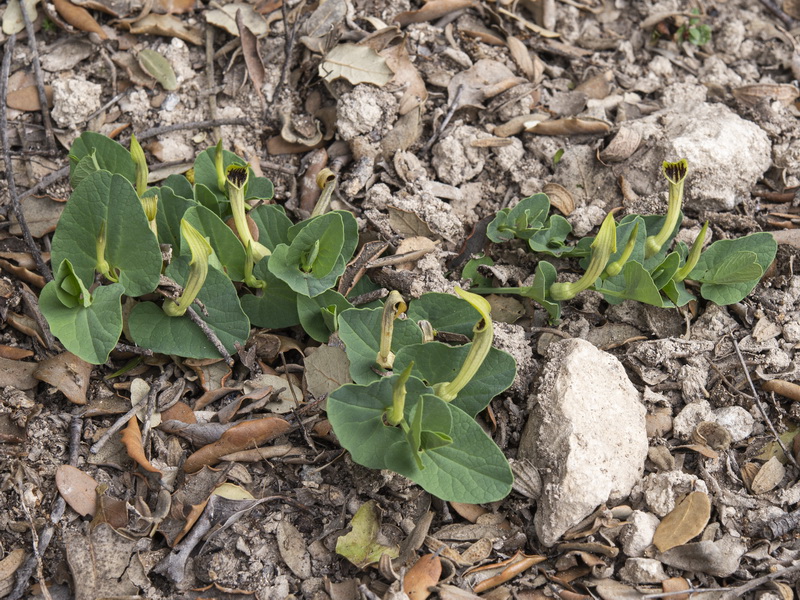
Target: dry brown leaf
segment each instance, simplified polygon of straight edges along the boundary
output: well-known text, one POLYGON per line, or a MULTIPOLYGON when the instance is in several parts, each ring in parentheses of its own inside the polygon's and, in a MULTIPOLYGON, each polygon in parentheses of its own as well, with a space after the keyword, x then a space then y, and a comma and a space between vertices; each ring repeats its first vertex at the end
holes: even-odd
MULTIPOLYGON (((33 356, 33 352, 30 350, 18 347, 0 344, 0 358, 2 358, 16 361, 33 356)), ((34 365, 34 362, 29 364, 34 365)))
POLYGON ((203 44, 203 37, 201 31, 196 27, 189 27, 181 20, 171 15, 161 14, 149 14, 131 26, 130 32, 133 34, 148 34, 159 35, 169 37, 177 37, 185 41, 199 46, 203 44))
POLYGON ((100 598, 123 597, 136 597, 140 589, 133 583, 136 560, 131 560, 135 555, 136 540, 128 538, 114 531, 112 527, 106 524, 102 524, 83 534, 76 530, 65 531, 63 537, 64 547, 74 586, 73 592, 75 600, 94 600, 100 598))
POLYGON ((599 152, 599 157, 602 162, 607 163, 612 163, 624 161, 632 155, 638 148, 641 141, 641 135, 638 131, 631 128, 623 126, 603 150, 599 152))
POLYGON ((589 99, 604 99, 611 93, 612 89, 611 83, 614 81, 614 75, 612 70, 608 70, 591 77, 575 87, 575 91, 584 93, 589 99))
POLYGON ((3 386, 9 385, 21 390, 30 390, 34 388, 39 384, 35 374, 38 368, 38 364, 34 362, 24 362, 24 361, 0 357, 0 373, 2 373, 3 386))
POLYGON ((540 135, 562 136, 581 135, 602 135, 608 132, 611 128, 611 124, 605 120, 588 118, 565 118, 538 122, 529 127, 525 127, 525 131, 540 135))
POLYGON ((193 473, 198 471, 204 466, 210 466, 216 464, 224 455, 254 447, 258 447, 287 432, 290 428, 289 422, 277 417, 267 417, 238 424, 224 432, 219 440, 200 449, 188 457, 184 464, 184 472, 193 473))
POLYGON ((304 360, 305 369, 304 376, 308 392, 315 398, 323 398, 342 385, 352 382, 349 372, 350 363, 343 349, 331 346, 320 346, 304 360))
POLYGON ((181 400, 165 411, 161 413, 162 422, 170 420, 176 420, 185 423, 191 424, 197 422, 194 410, 181 400))
POLYGON ((513 59, 522 72, 529 80, 533 80, 536 74, 534 64, 527 46, 518 38, 512 35, 507 38, 506 42, 513 59))
POLYGON ((483 108, 484 100, 503 91, 510 82, 516 85, 517 78, 510 69, 500 62, 488 59, 480 59, 469 69, 459 72, 453 77, 448 85, 448 101, 457 108, 468 107, 483 108))
POLYGON ((686 590, 687 591, 691 589, 691 584, 685 578, 677 577, 672 577, 661 582, 663 591, 666 594, 675 594, 669 596, 671 600, 689 600, 689 594, 681 594, 675 593, 686 590))
POLYGON ((439 556, 432 554, 426 554, 419 558, 416 562, 406 573, 403 582, 403 591, 408 595, 411 600, 425 600, 430 594, 429 587, 437 585, 442 573, 442 564, 439 556))
MULTIPOLYGON (((29 86, 23 88, 8 92, 7 97, 7 106, 13 109, 23 111, 39 111, 41 107, 36 86, 29 86)), ((53 107, 53 86, 45 85, 45 94, 47 99, 48 107, 53 107)))
POLYGON ((56 10, 65 21, 77 29, 86 32, 95 33, 99 36, 101 40, 107 40, 108 36, 99 24, 89 12, 83 8, 75 5, 67 0, 52 0, 56 10))
POLYGON ((142 437, 137 418, 133 416, 129 421, 128 425, 122 432, 121 440, 126 449, 128 456, 148 472, 163 474, 161 470, 152 465, 146 456, 142 444, 142 437))
POLYGON ((761 384, 762 389, 767 392, 773 392, 792 400, 800 402, 800 385, 791 382, 778 379, 774 379, 772 380, 766 381, 761 384))
POLYGON ((238 37, 240 33, 236 18, 237 13, 241 11, 243 21, 254 35, 260 38, 266 36, 269 32, 269 26, 267 22, 249 3, 243 2, 235 2, 223 5, 218 8, 204 11, 204 15, 208 23, 223 29, 232 35, 238 37))
POLYGON ((421 111, 422 107, 417 107, 399 118, 395 123, 393 127, 384 137, 381 141, 381 150, 384 157, 388 159, 398 152, 407 150, 411 145, 415 143, 422 133, 421 118, 421 111))
POLYGON ((544 186, 542 191, 550 198, 551 205, 560 211, 564 215, 569 217, 575 209, 575 202, 571 193, 565 188, 559 184, 555 183, 549 183, 544 186))
POLYGON ((458 10, 475 5, 475 0, 430 0, 420 10, 402 12, 394 17, 393 21, 397 22, 402 27, 411 24, 432 21, 458 10))
POLYGON ((191 12, 195 9, 196 0, 155 0, 152 10, 157 13, 178 14, 191 12))
POLYGON ((11 592, 16 582, 14 576, 16 572, 22 565, 25 561, 26 556, 24 550, 20 548, 12 551, 0 561, 0 598, 3 598, 11 592))
POLYGON ((387 210, 389 215, 389 225, 397 232, 402 235, 421 236, 433 239, 437 237, 430 228, 419 216, 412 212, 392 206, 387 206, 387 210))
POLYGON ((495 136, 503 138, 515 135, 524 131, 526 127, 530 127, 534 123, 545 121, 549 119, 549 115, 542 113, 533 113, 525 115, 517 116, 502 124, 495 127, 492 132, 495 136))
POLYGON ((264 65, 260 53, 258 39, 254 33, 250 30, 245 21, 243 12, 241 9, 236 12, 236 22, 240 35, 242 51, 247 71, 253 84, 253 86, 263 106, 265 99, 262 91, 266 80, 266 74, 264 65))
MULTIPOLYGON (((53 232, 66 204, 65 202, 55 201, 50 196, 28 196, 21 204, 26 221, 32 235, 37 238, 53 232)), ((10 229, 11 233, 15 235, 21 235, 21 229, 15 218, 10 229)))
POLYGON ((70 507, 82 516, 94 516, 97 509, 97 497, 96 490, 98 483, 93 477, 77 468, 70 465, 60 465, 56 472, 55 480, 58 491, 70 507))
MULTIPOLYGON (((8 312, 6 316, 6 322, 17 330, 26 335, 34 338, 45 347, 50 347, 45 341, 43 333, 37 322, 28 315, 11 312, 8 312)), ((3 264, 3 268, 8 270, 13 273, 16 272, 11 269, 8 269, 8 265, 3 264)), ((6 261, 0 261, 4 263, 6 261)))
POLYGON ((754 494, 761 494, 773 490, 781 481, 785 474, 785 468, 777 457, 773 456, 759 469, 752 481, 750 488, 754 494))
POLYGON ((514 556, 506 560, 496 563, 473 568, 465 572, 465 576, 472 576, 474 580, 478 582, 473 585, 473 591, 476 593, 484 592, 510 580, 523 572, 533 566, 547 560, 547 557, 539 555, 527 555, 519 551, 514 556))
POLYGON ((304 23, 299 41, 311 51, 324 55, 330 48, 331 41, 335 41, 335 34, 337 29, 343 22, 347 13, 347 3, 343 0, 327 0, 319 5, 304 23))
POLYGON ((232 373, 231 368, 221 359, 186 359, 183 364, 189 367, 195 372, 204 391, 209 392, 225 387, 228 380, 232 373))
POLYGON ((685 544, 702 532, 709 520, 711 507, 709 496, 701 491, 689 493, 669 514, 667 514, 656 529, 653 542, 661 553, 673 548, 685 544))
POLYGON ((751 106, 754 106, 763 100, 772 101, 777 101, 784 106, 790 106, 800 95, 800 90, 792 84, 753 84, 732 89, 732 94, 738 101, 751 106))
POLYGON ((472 523, 476 523, 480 516, 488 513, 488 510, 479 505, 454 502, 450 502, 451 506, 456 513, 463 518, 472 523))
POLYGON ((41 361, 34 375, 38 379, 58 388, 73 404, 83 405, 87 404, 87 393, 89 388, 92 365, 69 352, 65 352, 56 356, 41 361))
POLYGON ((423 79, 410 59, 405 38, 399 43, 389 47, 379 52, 380 56, 385 58, 388 66, 395 74, 390 81, 402 87, 404 91, 399 103, 398 111, 401 116, 406 114, 416 107, 424 105, 428 97, 428 93, 423 79))

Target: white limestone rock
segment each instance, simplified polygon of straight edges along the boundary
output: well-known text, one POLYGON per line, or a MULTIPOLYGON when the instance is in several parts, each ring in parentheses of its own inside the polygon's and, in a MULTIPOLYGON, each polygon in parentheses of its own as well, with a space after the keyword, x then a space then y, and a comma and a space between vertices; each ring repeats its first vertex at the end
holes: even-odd
POLYGON ((543 476, 543 491, 538 503, 534 523, 540 542, 551 547, 566 530, 578 523, 602 503, 625 498, 642 475, 648 447, 645 423, 645 410, 638 392, 630 382, 620 362, 613 356, 596 348, 589 342, 578 338, 552 343, 548 349, 548 361, 544 369, 536 401, 521 439, 518 458, 530 458, 543 476))

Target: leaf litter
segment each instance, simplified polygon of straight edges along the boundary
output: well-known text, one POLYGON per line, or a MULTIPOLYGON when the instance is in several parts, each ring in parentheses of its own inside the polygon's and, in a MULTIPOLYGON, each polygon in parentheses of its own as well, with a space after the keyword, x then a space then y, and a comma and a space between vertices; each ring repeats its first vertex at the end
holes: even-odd
MULTIPOLYGON (((776 170, 763 181, 771 192, 796 185, 791 155, 784 148, 799 136, 782 110, 795 111, 796 95, 784 73, 771 74, 768 82, 746 75, 735 78, 728 66, 734 59, 759 67, 758 58, 739 56, 737 29, 775 22, 771 13, 758 9, 755 19, 738 13, 740 2, 717 7, 722 14, 713 22, 714 36, 724 41, 704 49, 710 59, 664 36, 651 47, 635 33, 640 23, 650 19, 655 30, 668 33, 681 25, 682 14, 659 15, 659 8, 648 3, 623 10, 599 3, 556 3, 549 21, 528 10, 528 2, 514 8, 481 2, 432 1, 401 12, 392 5, 356 7, 356 16, 341 10, 345 4, 331 0, 284 13, 278 1, 249 4, 247 26, 259 43, 244 49, 247 61, 223 48, 239 31, 232 3, 224 27, 217 27, 218 69, 228 69, 220 96, 226 110, 248 115, 256 123, 262 108, 242 91, 246 72, 276 105, 290 105, 293 124, 326 106, 336 112, 338 94, 354 84, 366 87, 357 107, 365 111, 380 85, 399 100, 382 118, 393 125, 384 139, 373 139, 372 126, 344 142, 344 155, 326 148, 345 178, 351 173, 363 178, 354 196, 340 199, 357 205, 373 191, 377 179, 394 193, 409 184, 391 163, 381 163, 380 152, 391 155, 399 146, 419 156, 426 177, 469 225, 509 203, 549 186, 577 218, 588 209, 582 190, 606 206, 623 203, 614 186, 598 187, 591 180, 591 163, 577 157, 583 148, 600 151, 600 159, 624 166, 648 148, 648 136, 638 130, 620 141, 625 149, 605 148, 609 137, 647 113, 679 98, 699 93, 684 67, 705 69, 707 89, 721 98, 736 99, 740 115, 762 126, 775 140, 776 170), (422 149, 433 133, 478 123, 488 133, 513 139, 507 150, 490 144, 484 167, 455 185, 440 181, 437 169, 422 149), (338 59, 334 71, 319 69, 333 49, 360 39, 371 27, 399 23, 401 28, 383 35, 395 42, 362 57, 338 59), (287 80, 293 83, 287 96, 272 96, 278 89, 285 32, 299 22, 298 41, 313 53, 299 58, 288 69, 287 80), (315 90, 317 106, 310 101, 309 81, 342 68, 352 79, 330 77, 327 89, 315 90), (621 39, 632 42, 615 60, 626 62, 627 72, 619 72, 603 45, 621 39), (560 43, 546 42, 531 33, 550 29, 562 34, 560 43), (476 78, 477 66, 488 60, 492 77, 476 78), (573 88, 591 98, 574 114, 566 113, 581 103, 573 88), (599 66, 612 68, 613 79, 593 72, 599 66), (262 72, 252 59, 264 59, 271 66, 262 72), (486 22, 483 32, 473 23, 480 14, 486 22), (600 77, 591 87, 579 87, 594 76, 600 77), (600 63, 584 63, 585 55, 600 63)), ((248 509, 259 513, 256 523, 241 515, 235 534, 230 527, 207 541, 194 576, 186 561, 199 545, 199 537, 179 550, 179 560, 169 564, 170 580, 204 582, 216 589, 248 589, 261 597, 284 597, 289 589, 334 596, 338 586, 355 591, 355 572, 332 553, 348 519, 369 498, 377 498, 385 511, 381 531, 401 540, 416 516, 426 510, 425 494, 401 480, 354 468, 330 438, 316 437, 314 407, 330 390, 323 382, 330 374, 325 355, 335 356, 335 341, 310 354, 305 362, 265 350, 248 368, 281 371, 269 374, 285 383, 256 380, 256 374, 228 370, 220 365, 187 365, 177 376, 186 382, 178 397, 181 417, 150 425, 156 438, 145 448, 132 432, 125 437, 139 460, 176 467, 191 451, 213 446, 197 460, 200 470, 172 481, 161 481, 172 489, 150 488, 141 480, 128 490, 119 479, 137 472, 117 454, 86 466, 86 472, 111 480, 112 485, 97 497, 112 519, 111 500, 125 499, 155 520, 161 491, 170 494, 173 510, 157 526, 155 539, 173 546, 192 532, 201 517, 209 524, 229 521, 210 516, 213 491, 236 474, 234 458, 249 452, 257 462, 246 464, 253 474, 238 486, 256 499, 266 497, 276 485, 319 512, 319 523, 294 508, 280 521, 266 503, 248 509), (245 435, 242 444, 219 444, 226 432, 242 426, 242 419, 273 418, 265 400, 287 383, 286 370, 306 368, 305 377, 296 380, 301 404, 288 407, 299 414, 298 426, 269 441, 245 435), (268 581, 253 570, 237 575, 226 564, 273 563, 276 576, 268 581), (200 438, 186 431, 183 441, 165 427, 167 421, 209 429, 200 438), (261 382, 244 392, 240 383, 249 380, 261 382)), ((793 326, 797 300, 790 265, 795 252, 782 243, 776 271, 768 285, 734 310, 697 306, 687 335, 714 343, 687 352, 665 346, 646 349, 633 340, 638 335, 659 337, 664 323, 636 307, 606 308, 590 296, 565 313, 559 335, 584 336, 607 320, 633 329, 613 351, 625 359, 651 413, 666 409, 669 423, 650 439, 651 448, 663 448, 672 457, 671 483, 662 490, 673 502, 688 492, 694 509, 699 497, 720 505, 737 516, 727 521, 714 513, 704 520, 704 510, 686 510, 685 500, 670 511, 659 511, 652 498, 658 494, 645 486, 624 500, 637 510, 663 517, 656 531, 664 563, 689 575, 697 568, 706 574, 691 579, 665 579, 662 583, 571 578, 572 569, 589 569, 595 576, 640 556, 625 554, 631 547, 614 543, 623 550, 616 559, 606 553, 601 543, 587 548, 581 556, 560 548, 551 585, 565 593, 585 592, 587 585, 603 598, 633 593, 632 584, 653 593, 686 590, 688 585, 734 585, 726 578, 739 567, 755 577, 796 561, 796 550, 786 538, 778 543, 785 560, 770 559, 760 565, 748 557, 729 533, 742 535, 752 552, 764 538, 762 528, 797 502, 795 467, 787 463, 783 448, 740 415, 732 422, 723 409, 753 407, 739 392, 743 372, 730 361, 724 327, 732 327, 737 338, 745 338, 759 318, 771 320, 777 331, 774 342, 746 350, 762 374, 796 382, 794 348, 800 337, 793 326), (692 403, 707 402, 716 419, 733 435, 730 447, 699 454, 691 434, 698 422, 687 428, 682 424, 692 403), (679 473, 695 475, 709 492, 690 491, 677 482, 679 473), (663 538, 680 542, 668 551, 663 538)), ((6 342, 34 354, 3 359, 14 363, 13 383, 36 399, 41 411, 27 421, 3 395, 2 416, 24 434, 2 438, 3 448, 14 454, 24 438, 33 451, 34 468, 26 471, 33 485, 52 488, 64 472, 45 465, 67 465, 64 458, 43 441, 58 440, 66 447, 67 414, 82 400, 92 411, 85 419, 85 440, 95 443, 113 420, 101 415, 122 414, 126 409, 105 410, 111 384, 93 379, 84 369, 80 385, 75 388, 77 364, 63 370, 58 380, 31 381, 26 366, 46 362, 35 320, 13 303, 13 295, 0 297, 0 309, 21 315, 8 319, 6 342)), ((207 116, 206 109, 192 108, 207 101, 194 90, 209 89, 201 72, 206 61, 199 49, 181 46, 170 37, 200 46, 206 42, 203 21, 186 18, 186 6, 164 9, 154 2, 154 12, 137 18, 126 32, 91 4, 61 1, 55 3, 59 16, 73 27, 102 38, 117 34, 121 53, 129 37, 167 59, 178 74, 182 65, 173 58, 183 53, 199 74, 189 87, 181 86, 179 112, 169 115, 156 88, 149 96, 140 88, 150 77, 143 70, 137 75, 124 66, 115 77, 132 86, 119 108, 109 107, 89 126, 109 131, 132 126, 138 132, 156 123, 201 120, 207 116)), ((439 504, 428 539, 430 552, 440 552, 448 579, 436 586, 441 597, 473 597, 463 578, 466 565, 496 561, 517 551, 542 551, 530 529, 536 506, 523 495, 513 495, 493 510, 511 515, 502 528, 490 520, 466 527, 462 519, 482 519, 439 504), (446 526, 449 518, 459 521, 457 528, 446 526), (458 568, 448 571, 447 556, 458 568)), ((107 552, 112 564, 136 565, 129 543, 103 523, 90 530, 79 521, 65 527, 64 544, 55 551, 74 573, 86 567, 77 544, 107 552)), ((292 157, 272 155, 265 158, 257 134, 244 128, 225 126, 225 132, 277 180, 277 198, 293 198, 293 178, 285 174, 302 165, 292 157)), ((514 455, 527 409, 527 398, 508 393, 493 403, 496 434, 507 452, 514 455)), ((434 214, 421 217, 406 206, 392 204, 392 243, 446 229, 434 214)), ((31 541, 20 533, 25 516, 12 506, 1 536, 9 558, 0 563, 0 591, 15 572, 22 549, 31 541)), ((146 594, 147 570, 122 576, 114 571, 120 589, 104 589, 102 583, 74 578, 74 596, 146 594)), ((647 538, 634 517, 612 518, 601 511, 583 530, 594 544, 622 528, 647 538)), ((532 569, 500 583, 499 595, 539 593, 544 580, 532 569)), ((533 346, 542 349, 549 324, 523 303, 513 309, 520 326, 540 337, 533 346)), ((514 267, 531 274, 532 266, 506 248, 495 254, 494 272, 514 277, 514 267)), ((780 432, 793 430, 796 410, 791 401, 778 399, 769 410, 780 432)), ((751 231, 752 223, 765 224, 756 205, 743 205, 754 218, 750 225, 721 225, 723 236, 751 231)), ((99 56, 87 55, 74 68, 93 78, 106 69, 99 56)), ((37 237, 48 236, 56 219, 54 202, 45 201, 37 237)), ((192 146, 204 142, 206 133, 164 134, 164 141, 192 146)), ((145 358, 142 372, 120 378, 130 384, 137 376, 154 382, 159 363, 145 358)), ((437 254, 410 272, 421 278, 425 269, 444 269, 437 254)), ((444 240, 446 252, 455 252, 468 231, 444 240)), ((142 564, 156 565, 157 544, 144 551, 142 564)), ((372 591, 381 589, 383 575, 366 571, 372 591)), ((25 103, 31 119, 37 119, 38 93, 25 103)), ((3 267, 3 282, 14 283, 20 272, 3 267)), ((132 357, 125 354, 113 355, 114 371, 132 357)), ((427 554, 404 565, 411 570, 414 564, 434 564, 427 554)), ((681 328, 683 316, 658 317, 681 328)), ((695 222, 707 217, 688 209, 685 218, 695 222)), ((645 201, 655 201, 639 183, 637 192, 645 201)), ((783 447, 791 450, 794 435, 784 436, 783 447)), ((46 517, 48 506, 44 503, 32 509, 46 517)), ((107 442, 106 449, 119 450, 119 439, 107 442)), ((104 100, 116 91, 105 81, 104 100)), ((0 239, 12 251, 15 237, 0 239)), ((115 6, 121 19, 133 13, 115 6)), ((56 187, 55 199, 69 193, 56 187)), ((39 51, 49 53, 50 38, 39 51)), ((454 159, 457 169, 471 166, 454 159)), ((539 364, 543 354, 529 358, 539 364)), ((343 127, 346 115, 337 115, 343 127)), ((345 382, 339 374, 333 381, 345 382)))

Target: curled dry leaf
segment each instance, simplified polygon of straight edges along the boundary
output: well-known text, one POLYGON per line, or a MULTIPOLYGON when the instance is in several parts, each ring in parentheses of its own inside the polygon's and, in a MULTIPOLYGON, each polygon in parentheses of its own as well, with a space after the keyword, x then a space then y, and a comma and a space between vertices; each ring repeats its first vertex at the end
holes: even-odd
POLYGON ((138 464, 146 471, 163 475, 162 471, 151 464, 145 454, 142 442, 142 437, 137 418, 133 416, 129 421, 128 426, 123 430, 121 440, 126 449, 128 456, 138 464))
POLYGON ((34 373, 34 377, 55 387, 65 395, 69 401, 79 405, 85 405, 87 401, 87 393, 89 386, 92 366, 68 351, 56 356, 41 361, 37 369, 34 373))
POLYGON ((133 34, 148 34, 159 35, 169 37, 177 37, 185 41, 199 46, 203 44, 203 37, 201 32, 198 28, 187 26, 183 21, 172 15, 164 14, 149 14, 132 25, 130 31, 133 34))
MULTIPOLYGON (((36 86, 27 86, 20 89, 9 91, 7 95, 7 106, 12 109, 30 112, 39 111, 41 107, 36 86)), ((52 108, 53 104, 53 90, 52 86, 46 85, 44 86, 48 107, 52 108)))
POLYGON ((785 474, 785 468, 776 456, 774 456, 761 467, 753 478, 750 488, 753 494, 762 494, 772 490, 781 482, 785 474))
POLYGON ((611 127, 610 123, 602 119, 584 118, 567 118, 538 122, 530 127, 526 127, 525 131, 541 135, 563 136, 580 135, 601 135, 607 133, 611 127))
POLYGON ((523 572, 533 566, 547 560, 547 557, 539 555, 527 555, 519 551, 514 556, 506 560, 496 563, 473 568, 466 572, 464 576, 471 576, 472 580, 477 582, 473 585, 473 591, 477 594, 491 589, 510 580, 523 572))
POLYGON ((534 80, 536 76, 536 70, 528 48, 520 39, 512 35, 507 38, 506 42, 512 57, 522 73, 530 80, 534 80))
POLYGON ((792 84, 752 84, 733 89, 732 94, 738 101, 748 105, 753 106, 764 100, 768 101, 776 101, 785 106, 791 105, 800 95, 800 90, 792 84))
POLYGON ((206 21, 210 24, 223 29, 230 34, 237 37, 241 34, 237 22, 237 13, 241 11, 242 15, 241 17, 242 21, 255 36, 260 38, 266 36, 269 32, 269 26, 263 16, 259 14, 251 4, 246 2, 234 2, 215 9, 205 11, 205 15, 206 21))
POLYGON ((53 0, 53 3, 59 15, 69 24, 81 31, 92 33, 96 33, 102 41, 108 39, 107 35, 99 24, 89 12, 83 8, 75 5, 67 0, 53 0))
POLYGON ((15 574, 25 561, 26 556, 24 550, 20 548, 12 551, 0 561, 0 598, 3 598, 11 592, 15 583, 15 574))
POLYGON ((34 388, 38 385, 38 380, 35 375, 39 367, 37 363, 11 359, 0 357, 0 370, 3 374, 3 386, 8 385, 20 390, 30 390, 34 388))
POLYGON ((236 22, 240 35, 241 45, 247 71, 253 84, 254 89, 263 105, 265 99, 262 91, 266 81, 266 73, 259 47, 258 37, 250 29, 245 21, 245 14, 242 10, 238 10, 236 14, 236 22))
POLYGON ((82 516, 94 516, 97 509, 97 497, 96 490, 98 483, 94 478, 77 468, 70 465, 60 465, 56 472, 55 480, 58 491, 70 507, 82 516))
MULTIPOLYGON (((20 0, 9 0, 2 19, 2 32, 6 35, 10 35, 19 33, 24 30, 25 26, 20 5, 20 0)), ((37 0, 23 0, 25 5, 26 11, 31 21, 35 21, 37 17, 36 8, 37 0)))
POLYGON ((347 12, 347 3, 343 0, 326 0, 317 7, 303 24, 302 31, 299 41, 313 52, 324 54, 329 48, 328 44, 331 36, 343 21, 347 12))
POLYGON ((791 382, 778 379, 774 379, 769 381, 763 382, 761 386, 764 391, 769 392, 773 392, 780 395, 795 401, 800 401, 800 385, 791 382))
POLYGON ((544 186, 542 191, 549 197, 552 206, 559 210, 564 215, 569 217, 575 209, 575 202, 571 193, 565 188, 559 184, 555 183, 549 183, 544 186))
POLYGON ((380 51, 380 56, 386 59, 387 66, 395 73, 391 81, 404 89, 403 95, 400 100, 398 110, 401 116, 416 108, 424 105, 428 97, 428 93, 425 83, 414 64, 411 62, 404 37, 401 42, 380 51))
POLYGON ((673 548, 685 544, 702 532, 709 520, 711 507, 709 496, 702 492, 692 492, 685 497, 670 513, 666 515, 656 529, 653 542, 661 553, 673 548))
POLYGON ((523 115, 515 117, 503 124, 496 126, 493 131, 494 136, 504 138, 518 134, 525 130, 526 127, 530 127, 537 123, 549 120, 549 115, 542 113, 530 113, 532 114, 523 115))
POLYGON ((456 108, 467 107, 484 108, 483 103, 486 99, 503 91, 510 84, 516 85, 518 78, 514 76, 510 69, 500 62, 488 59, 481 59, 468 69, 458 73, 453 77, 448 85, 448 102, 456 108))
POLYGON ((584 93, 589 99, 604 99, 611 93, 612 89, 611 83, 614 81, 614 75, 612 70, 608 70, 591 77, 575 87, 575 91, 584 93))
POLYGON ((425 600, 430 594, 429 587, 437 585, 442 573, 442 564, 439 556, 432 554, 426 554, 419 558, 415 564, 411 567, 405 575, 403 582, 403 591, 408 595, 411 600, 425 600))
POLYGON ((394 17, 393 21, 397 22, 401 27, 411 24, 432 21, 456 11, 471 6, 475 4, 474 0, 431 0, 418 10, 412 11, 407 11, 399 14, 394 17))
POLYGON ((319 66, 319 76, 330 82, 342 77, 355 86, 360 83, 368 83, 381 87, 387 83, 394 74, 387 64, 386 59, 380 56, 371 48, 350 43, 343 43, 336 46, 330 50, 319 66))
POLYGON ((224 432, 219 440, 200 449, 188 457, 184 465, 184 472, 193 473, 200 470, 204 466, 210 466, 218 463, 222 456, 246 449, 260 446, 285 433, 290 429, 289 423, 279 417, 267 417, 238 424, 224 432))
POLYGON ((629 158, 638 148, 641 141, 641 135, 638 131, 631 128, 622 126, 617 133, 603 150, 599 152, 599 157, 602 162, 607 163, 612 163, 621 162, 629 158))

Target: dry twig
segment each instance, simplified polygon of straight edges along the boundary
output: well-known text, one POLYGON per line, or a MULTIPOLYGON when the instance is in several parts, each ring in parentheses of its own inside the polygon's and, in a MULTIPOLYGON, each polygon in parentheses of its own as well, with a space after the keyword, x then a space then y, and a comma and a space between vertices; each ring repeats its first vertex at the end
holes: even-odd
POLYGON ((12 165, 8 135, 7 108, 8 78, 17 34, 13 34, 7 39, 4 50, 4 54, 0 76, 0 140, 2 147, 7 180, 9 198, 14 212, 23 234, 24 239, 36 262, 40 274, 48 281, 53 279, 52 272, 43 259, 40 251, 30 231, 17 194, 12 165))
POLYGON ((37 90, 47 146, 49 153, 52 154, 56 151, 55 139, 53 131, 41 69, 34 29, 24 1, 19 4, 23 18, 28 39, 28 46, 32 57, 31 61, 33 66, 37 90))

